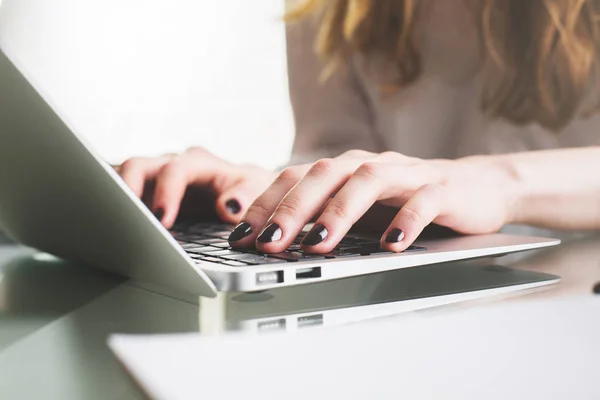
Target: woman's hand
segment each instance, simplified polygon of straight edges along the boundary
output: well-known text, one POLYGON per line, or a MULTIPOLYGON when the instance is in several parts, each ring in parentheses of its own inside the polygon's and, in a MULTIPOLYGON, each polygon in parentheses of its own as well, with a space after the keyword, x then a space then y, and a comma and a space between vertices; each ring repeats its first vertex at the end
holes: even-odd
POLYGON ((216 213, 223 222, 238 223, 249 205, 263 192, 276 177, 276 173, 256 167, 235 165, 221 159, 201 148, 193 148, 180 155, 170 154, 155 158, 131 158, 117 168, 119 174, 140 199, 148 197, 147 204, 164 226, 170 229, 179 214, 184 195, 197 189, 209 189, 197 191, 200 193, 189 201, 191 208, 211 207, 215 207, 216 213), (207 204, 206 200, 207 194, 214 198, 214 204, 207 204))
POLYGON ((426 226, 432 222, 466 234, 492 233, 511 220, 511 212, 514 201, 511 171, 505 167, 500 158, 489 156, 471 157, 458 160, 422 160, 391 152, 376 154, 360 151, 351 151, 334 159, 323 159, 312 165, 291 167, 283 171, 265 192, 249 207, 241 225, 230 236, 231 245, 243 247, 256 245, 259 250, 269 253, 280 252, 286 249, 306 224, 318 215, 313 228, 303 239, 302 245, 305 250, 315 253, 330 252, 361 216, 376 203, 397 207, 399 211, 381 238, 381 246, 393 251, 403 251, 412 243, 426 226))

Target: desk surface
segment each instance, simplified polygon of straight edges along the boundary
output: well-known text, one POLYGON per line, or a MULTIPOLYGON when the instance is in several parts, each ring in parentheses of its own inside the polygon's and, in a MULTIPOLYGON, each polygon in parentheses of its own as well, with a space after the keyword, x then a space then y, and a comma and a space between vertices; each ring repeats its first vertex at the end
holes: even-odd
MULTIPOLYGON (((400 293, 390 281, 407 279, 407 275, 382 274, 309 286, 303 289, 291 288, 250 295, 236 294, 222 294, 215 299, 200 299, 199 304, 194 304, 153 292, 117 276, 56 260, 24 248, 8 244, 0 244, 0 398, 113 399, 135 399, 143 397, 126 374, 106 345, 106 339, 110 333, 154 333, 197 332, 214 335, 233 330, 256 329, 259 320, 282 314, 297 314, 408 299, 443 291, 443 287, 429 285, 424 292, 400 293)), ((489 301, 521 302, 579 294, 592 294, 593 288, 600 280, 600 237, 566 237, 560 247, 507 256, 486 262, 515 269, 560 275, 561 283, 541 292, 489 301)), ((349 314, 357 316, 364 307, 349 307, 349 314)), ((468 306, 486 308, 486 303, 477 302, 468 306)), ((485 267, 480 259, 472 268, 485 267)), ((429 273, 439 276, 441 269, 429 273)))

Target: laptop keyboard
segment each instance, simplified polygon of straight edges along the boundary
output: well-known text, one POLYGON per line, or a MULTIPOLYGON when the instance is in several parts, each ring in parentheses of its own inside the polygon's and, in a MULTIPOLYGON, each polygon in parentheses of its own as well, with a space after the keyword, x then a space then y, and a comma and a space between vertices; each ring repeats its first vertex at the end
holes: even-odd
MULTIPOLYGON (((378 254, 394 254, 394 253, 381 248, 378 241, 350 236, 346 236, 331 253, 323 254, 315 254, 305 253, 301 248, 300 243, 306 232, 302 232, 284 252, 276 254, 267 254, 261 253, 254 249, 233 249, 228 242, 228 237, 234 227, 230 225, 210 223, 202 223, 190 225, 177 225, 170 232, 190 257, 198 262, 208 262, 231 266, 247 266, 332 259, 345 258, 353 258, 378 254)), ((425 251, 426 248, 418 246, 411 246, 405 252, 425 251)))

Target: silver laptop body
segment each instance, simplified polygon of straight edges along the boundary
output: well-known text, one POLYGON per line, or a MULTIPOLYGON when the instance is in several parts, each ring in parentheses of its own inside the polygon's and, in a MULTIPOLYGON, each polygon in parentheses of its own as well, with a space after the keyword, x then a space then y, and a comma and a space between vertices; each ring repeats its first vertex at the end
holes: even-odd
MULTIPOLYGON (((215 257, 193 253, 195 242, 183 233, 177 239, 158 222, 141 201, 132 193, 114 170, 93 153, 64 116, 51 106, 52 100, 35 83, 6 44, 0 42, 0 227, 16 241, 66 259, 109 270, 134 279, 200 296, 214 297, 218 291, 232 291, 249 292, 368 274, 401 268, 515 252, 559 244, 559 240, 498 234, 459 237, 417 242, 416 250, 399 254, 358 254, 353 257, 285 259, 269 259, 268 264, 235 262, 222 254, 224 237, 215 257)), ((202 228, 215 233, 219 230, 205 226, 191 226, 192 230, 202 228)))

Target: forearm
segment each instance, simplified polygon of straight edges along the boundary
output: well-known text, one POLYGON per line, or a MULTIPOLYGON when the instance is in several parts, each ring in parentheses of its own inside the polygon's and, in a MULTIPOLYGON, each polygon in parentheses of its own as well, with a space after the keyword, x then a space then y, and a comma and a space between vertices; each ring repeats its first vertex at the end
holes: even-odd
POLYGON ((511 182, 510 186, 514 196, 511 206, 511 223, 524 224, 560 230, 593 230, 600 229, 600 147, 563 149, 510 154, 499 156, 509 172, 511 182))

